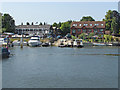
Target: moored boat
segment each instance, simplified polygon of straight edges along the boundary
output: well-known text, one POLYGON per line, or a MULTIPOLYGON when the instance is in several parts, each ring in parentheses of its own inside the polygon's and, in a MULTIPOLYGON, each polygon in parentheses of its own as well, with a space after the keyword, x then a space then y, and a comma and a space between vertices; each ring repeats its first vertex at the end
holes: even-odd
POLYGON ((45 42, 47 43, 42 43, 42 47, 46 47, 50 46, 49 43, 45 42))
POLYGON ((32 36, 30 40, 28 41, 28 45, 33 47, 38 46, 42 44, 40 41, 39 37, 37 36, 32 36))
POLYGON ((106 46, 106 44, 104 43, 93 43, 93 46, 106 46))
POLYGON ((77 48, 83 47, 83 44, 82 39, 75 39, 73 42, 73 47, 79 47, 77 48))

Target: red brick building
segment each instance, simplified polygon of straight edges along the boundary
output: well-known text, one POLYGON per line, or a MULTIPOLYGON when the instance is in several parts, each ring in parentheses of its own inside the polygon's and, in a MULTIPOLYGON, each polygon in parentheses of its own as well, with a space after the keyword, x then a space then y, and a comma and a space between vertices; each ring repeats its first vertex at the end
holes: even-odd
POLYGON ((71 33, 70 31, 71 35, 78 35, 82 33, 88 33, 88 34, 92 32, 94 32, 96 34, 104 34, 105 32, 105 22, 103 21, 81 21, 77 22, 72 22, 71 27, 71 33))

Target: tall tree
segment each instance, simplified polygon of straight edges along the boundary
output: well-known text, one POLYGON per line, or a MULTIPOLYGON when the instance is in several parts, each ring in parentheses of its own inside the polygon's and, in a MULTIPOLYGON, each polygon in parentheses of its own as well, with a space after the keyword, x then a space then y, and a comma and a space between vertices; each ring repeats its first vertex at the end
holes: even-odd
POLYGON ((51 26, 56 27, 57 27, 57 23, 55 21, 53 25, 51 26))
POLYGON ((106 22, 106 30, 110 30, 112 32, 117 33, 115 34, 119 33, 120 23, 120 15, 117 11, 113 10, 114 11, 110 10, 106 13, 105 17, 106 18, 102 20, 106 22), (116 26, 112 26, 114 25, 118 25, 116 26), (115 24, 115 23, 116 23, 117 24, 115 24), (115 30, 115 28, 116 28, 116 29, 115 30))
POLYGON ((45 21, 44 24, 45 25, 46 25, 45 21))
POLYGON ((2 17, 2 32, 5 32, 3 31, 8 32, 14 32, 15 30, 15 22, 13 18, 8 14, 4 14, 2 17))
POLYGON ((71 23, 67 21, 67 22, 62 23, 61 27, 60 28, 62 31, 62 35, 64 36, 68 33, 70 33, 70 29, 71 23))
POLYGON ((26 24, 26 25, 30 25, 28 21, 26 24))
POLYGON ((95 21, 95 19, 94 19, 90 16, 86 16, 82 17, 83 18, 79 21, 95 21))
POLYGON ((2 13, 0 13, 0 33, 2 33, 2 13))
POLYGON ((39 25, 42 25, 42 23, 41 21, 39 25))
POLYGON ((23 22, 20 24, 23 25, 23 22))
POLYGON ((112 32, 116 34, 119 33, 118 30, 118 24, 116 18, 117 17, 113 17, 111 25, 111 28, 112 32))
POLYGON ((31 24, 32 25, 34 25, 33 21, 31 24))

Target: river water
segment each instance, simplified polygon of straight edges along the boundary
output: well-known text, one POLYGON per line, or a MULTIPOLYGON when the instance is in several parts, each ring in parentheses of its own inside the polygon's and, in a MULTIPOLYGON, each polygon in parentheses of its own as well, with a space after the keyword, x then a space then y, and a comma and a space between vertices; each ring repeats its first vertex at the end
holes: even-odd
POLYGON ((117 88, 118 86, 118 56, 104 55, 105 54, 118 54, 118 48, 116 47, 94 47, 74 48, 69 48, 49 47, 25 47, 22 49, 19 47, 15 47, 11 48, 11 53, 12 55, 7 59, 3 59, 2 64, 2 87, 5 88, 117 88))

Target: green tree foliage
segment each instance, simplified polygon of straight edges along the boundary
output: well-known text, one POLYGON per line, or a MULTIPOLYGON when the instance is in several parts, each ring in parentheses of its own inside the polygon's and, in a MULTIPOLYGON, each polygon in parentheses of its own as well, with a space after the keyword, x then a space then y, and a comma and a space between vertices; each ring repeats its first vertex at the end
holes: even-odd
POLYGON ((26 24, 26 25, 30 25, 28 21, 26 24))
POLYGON ((88 38, 90 38, 95 35, 94 33, 90 33, 88 36, 88 38))
POLYGON ((55 21, 53 25, 51 26, 56 27, 57 27, 57 23, 55 21))
POLYGON ((42 23, 41 21, 39 25, 42 25, 42 23))
POLYGON ((20 24, 23 25, 23 22, 20 24))
POLYGON ((13 18, 8 14, 4 14, 2 17, 2 32, 14 32, 15 30, 15 22, 13 18))
POLYGON ((68 21, 63 23, 62 24, 60 28, 62 30, 62 34, 63 36, 67 34, 68 33, 70 33, 70 30, 71 22, 68 21))
POLYGON ((33 21, 31 24, 32 25, 34 25, 33 21))
POLYGON ((87 34, 83 33, 79 35, 78 38, 85 39, 86 35, 87 34))
POLYGON ((44 24, 45 25, 46 25, 45 21, 44 24))
POLYGON ((116 18, 115 16, 112 20, 111 27, 111 31, 114 33, 119 33, 117 29, 118 28, 118 24, 116 20, 116 18))
POLYGON ((114 10, 113 11, 109 10, 106 14, 105 17, 106 18, 102 20, 106 22, 106 30, 111 30, 112 33, 117 33, 115 34, 119 33, 120 23, 120 17, 118 12, 114 10), (115 25, 115 26, 114 27, 114 25, 115 25))
POLYGON ((95 19, 94 19, 90 16, 86 16, 82 17, 83 18, 79 21, 95 21, 95 19))
POLYGON ((2 33, 2 13, 0 13, 0 33, 2 33))

